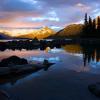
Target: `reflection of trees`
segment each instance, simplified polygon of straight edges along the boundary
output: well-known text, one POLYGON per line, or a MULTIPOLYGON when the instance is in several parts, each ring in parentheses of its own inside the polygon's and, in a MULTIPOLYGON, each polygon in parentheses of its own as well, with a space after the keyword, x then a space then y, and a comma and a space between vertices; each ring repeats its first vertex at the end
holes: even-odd
POLYGON ((99 44, 90 44, 86 43, 88 44, 83 44, 79 45, 75 44, 62 46, 66 52, 71 53, 83 53, 83 59, 84 65, 85 67, 87 63, 90 63, 90 61, 94 61, 99 62, 100 60, 100 49, 99 44))
POLYGON ((96 45, 90 44, 92 45, 85 44, 87 45, 83 44, 85 45, 81 45, 82 47, 83 56, 84 66, 86 66, 86 64, 90 62, 91 61, 97 60, 95 61, 98 62, 100 61, 100 47, 99 46, 95 44, 96 45))
POLYGON ((72 44, 63 46, 61 47, 64 48, 65 51, 69 53, 81 53, 81 49, 80 45, 76 44, 72 44))

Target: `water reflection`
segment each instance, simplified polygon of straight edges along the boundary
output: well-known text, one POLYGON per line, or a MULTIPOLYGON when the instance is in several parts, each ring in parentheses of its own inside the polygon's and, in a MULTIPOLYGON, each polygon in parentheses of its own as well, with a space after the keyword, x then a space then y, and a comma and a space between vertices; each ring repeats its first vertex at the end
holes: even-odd
MULTIPOLYGON (((53 47, 53 49, 49 47, 45 48, 45 50, 26 50, 24 49, 20 51, 19 50, 11 51, 13 50, 8 50, 8 49, 2 52, 1 51, 0 58, 1 59, 14 55, 16 55, 20 57, 23 57, 30 61, 34 61, 30 63, 32 63, 37 62, 35 61, 41 62, 46 59, 50 61, 51 62, 55 62, 53 63, 65 61, 65 63, 62 63, 61 67, 68 65, 68 68, 70 65, 70 69, 73 63, 74 65, 73 67, 81 69, 78 71, 85 71, 85 72, 90 70, 91 68, 92 67, 93 69, 91 70, 95 70, 94 68, 99 69, 100 69, 100 49, 99 45, 95 44, 96 45, 92 44, 73 44, 67 45, 69 44, 61 46, 63 48, 59 48, 53 47), (72 56, 75 55, 76 55, 81 57, 83 62, 83 66, 82 64, 78 65, 77 65, 80 61, 81 60, 74 57, 72 56), (71 60, 71 61, 66 62, 67 57, 71 58, 67 55, 67 53, 72 55, 71 60), (86 67, 88 66, 86 65, 92 66, 90 67, 86 67)), ((14 84, 17 82, 18 82, 18 80, 22 79, 30 74, 35 75, 31 73, 35 73, 33 72, 30 73, 18 76, 4 78, 0 77, 0 84, 4 84, 9 83, 13 85, 14 84)), ((47 71, 49 69, 47 68, 43 70, 47 71)), ((36 72, 38 71, 34 71, 36 72)))
MULTIPOLYGON (((35 74, 36 75, 35 73, 39 71, 40 70, 41 70, 43 69, 34 69, 29 71, 28 71, 20 73, 21 74, 12 74, 1 76, 0 77, 0 85, 8 84, 13 85, 14 85, 18 82, 20 82, 20 80, 26 78, 28 76, 32 75, 33 78, 35 74)), ((52 66, 49 66, 47 67, 42 68, 44 69, 42 70, 46 71, 52 66)))
POLYGON ((10 76, 8 76, 0 77, 0 85, 5 84, 11 83, 9 84, 14 85, 18 80, 22 79, 28 75, 32 74, 34 72, 31 72, 26 74, 20 75, 18 75, 14 76, 16 75, 10 76))
POLYGON ((83 54, 83 60, 84 66, 88 66, 86 65, 89 64, 94 67, 95 67, 99 66, 100 68, 100 49, 99 45, 95 44, 79 44, 81 45, 77 44, 72 44, 74 45, 68 45, 62 46, 66 52, 74 54, 83 54))
POLYGON ((42 57, 34 57, 32 56, 28 58, 30 62, 30 63, 34 63, 34 61, 36 61, 43 62, 45 59, 52 63, 55 63, 60 61, 60 58, 58 57, 48 57, 50 58, 42 57))
POLYGON ((91 63, 96 62, 95 64, 99 64, 98 63, 100 60, 100 47, 97 45, 92 45, 94 44, 90 45, 82 45, 82 49, 83 55, 84 66, 86 66, 87 63, 91 63))
POLYGON ((69 53, 78 54, 82 53, 82 49, 80 45, 78 44, 72 44, 63 46, 62 47, 65 51, 69 53))
POLYGON ((51 49, 50 47, 46 47, 45 52, 50 53, 60 53, 64 50, 61 48, 57 48, 55 47, 51 49))
POLYGON ((83 57, 83 60, 84 66, 88 66, 86 65, 89 64, 94 67, 95 65, 95 67, 100 65, 100 49, 99 44, 69 44, 61 46, 61 48, 54 47, 52 48, 47 46, 44 50, 36 49, 38 50, 28 50, 22 49, 21 51, 19 50, 14 50, 16 51, 10 50, 8 50, 8 49, 2 52, 1 52, 0 56, 0 60, 6 57, 7 57, 14 55, 18 55, 16 56, 27 58, 27 60, 40 61, 44 61, 42 60, 47 59, 52 62, 58 62, 60 61, 60 57, 58 55, 63 53, 65 50, 67 53, 71 53, 70 54, 83 57), (59 54, 57 55, 55 57, 55 54, 59 54))

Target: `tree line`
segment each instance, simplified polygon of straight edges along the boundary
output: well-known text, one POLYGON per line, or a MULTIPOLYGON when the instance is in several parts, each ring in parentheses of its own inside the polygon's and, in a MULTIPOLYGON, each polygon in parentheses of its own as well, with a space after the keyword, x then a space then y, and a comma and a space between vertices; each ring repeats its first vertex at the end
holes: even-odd
POLYGON ((89 16, 89 18, 86 12, 85 16, 83 30, 81 36, 83 38, 100 38, 100 17, 98 16, 97 18, 93 19, 89 16))

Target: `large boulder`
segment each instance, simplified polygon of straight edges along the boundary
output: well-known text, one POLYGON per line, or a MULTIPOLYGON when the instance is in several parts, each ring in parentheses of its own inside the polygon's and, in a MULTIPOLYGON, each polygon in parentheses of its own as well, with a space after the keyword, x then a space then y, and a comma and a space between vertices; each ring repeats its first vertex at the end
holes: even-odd
POLYGON ((18 56, 11 56, 11 57, 4 59, 0 62, 0 67, 6 67, 10 65, 10 66, 13 65, 19 65, 28 64, 28 61, 26 59, 17 57, 18 56))
POLYGON ((100 83, 95 83, 97 84, 92 84, 88 86, 89 91, 96 96, 100 98, 100 83))

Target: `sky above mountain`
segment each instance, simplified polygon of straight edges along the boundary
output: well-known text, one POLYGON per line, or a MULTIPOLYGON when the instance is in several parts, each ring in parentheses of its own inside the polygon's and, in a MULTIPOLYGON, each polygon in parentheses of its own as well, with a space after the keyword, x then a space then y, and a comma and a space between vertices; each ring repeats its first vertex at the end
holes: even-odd
POLYGON ((30 27, 37 28, 45 26, 47 26, 55 29, 64 27, 65 26, 72 23, 80 23, 84 20, 84 16, 85 12, 86 12, 93 17, 100 15, 100 0, 0 0, 0 27, 30 27))

